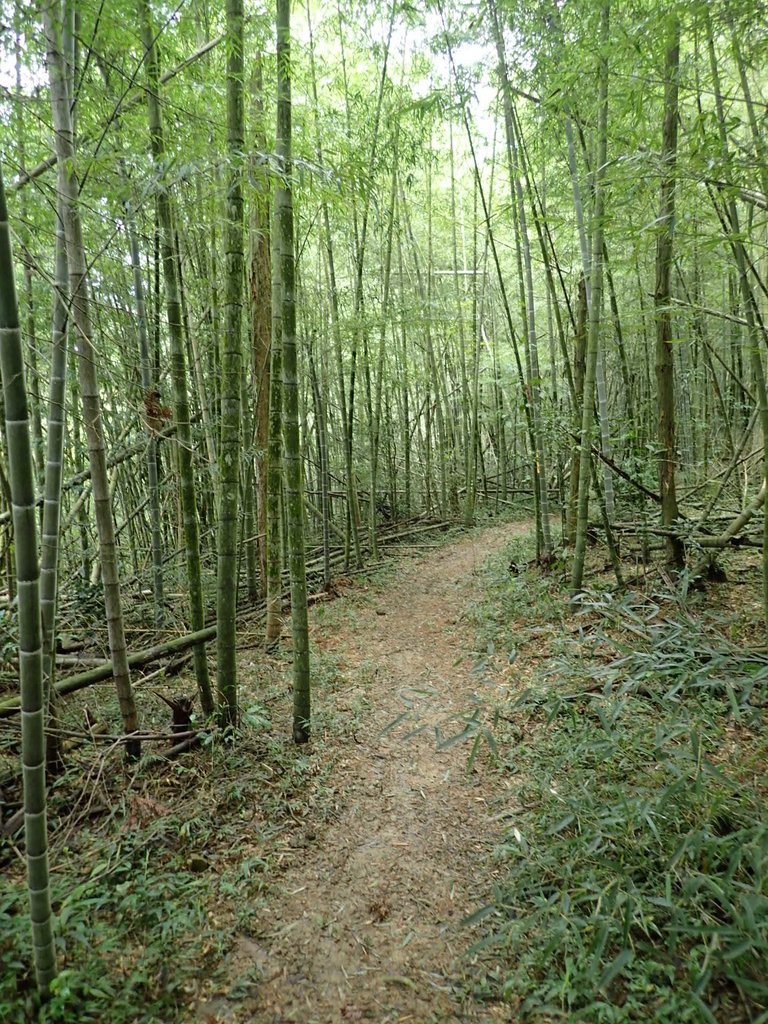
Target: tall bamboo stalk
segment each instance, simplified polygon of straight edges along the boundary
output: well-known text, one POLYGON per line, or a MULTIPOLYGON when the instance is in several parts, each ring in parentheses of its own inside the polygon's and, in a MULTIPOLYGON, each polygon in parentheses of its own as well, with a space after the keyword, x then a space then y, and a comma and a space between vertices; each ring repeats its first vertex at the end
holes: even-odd
POLYGON ((250 258, 251 348, 252 367, 255 395, 255 466, 257 498, 258 547, 260 570, 260 588, 262 596, 266 596, 266 519, 267 497, 267 453, 269 438, 270 367, 271 347, 271 263, 269 219, 270 215, 270 182, 262 154, 266 151, 266 134, 264 117, 262 58, 258 52, 254 59, 251 81, 251 98, 253 114, 253 165, 250 173, 256 191, 250 202, 250 258))
POLYGON ((163 543, 158 473, 158 418, 154 416, 159 400, 159 392, 153 379, 143 281, 136 224, 130 203, 126 201, 126 215, 134 288, 134 297, 136 308, 136 326, 139 345, 140 369, 145 409, 145 424, 148 436, 146 458, 149 506, 150 510, 154 621, 155 628, 162 628, 165 619, 163 573, 164 547, 163 543))
MULTIPOLYGON (((758 405, 763 438, 762 490, 765 489, 768 470, 768 391, 761 352, 768 340, 768 336, 750 280, 750 262, 742 240, 740 222, 733 192, 728 190, 722 201, 727 215, 722 218, 738 270, 740 290, 747 324, 751 363, 758 400, 758 405)), ((722 153, 726 166, 730 169, 731 158, 727 132, 725 114, 711 21, 706 13, 708 53, 714 89, 720 141, 722 153)), ((763 614, 765 626, 768 631, 768 503, 764 503, 762 564, 763 586, 763 614)))
POLYGON ((609 2, 605 2, 601 9, 597 141, 597 164, 594 177, 594 194, 592 248, 590 271, 589 325, 584 380, 579 465, 578 508, 570 590, 575 595, 581 592, 587 539, 591 466, 591 438, 594 415, 595 382, 601 322, 603 279, 604 197, 604 181, 607 158, 608 96, 608 76, 609 2))
POLYGON ((34 472, 23 354, 15 288, 11 241, 2 172, 0 167, 0 372, 2 379, 15 545, 18 609, 19 659, 22 714, 22 747, 25 833, 29 900, 35 971, 39 993, 44 1000, 57 973, 49 879, 46 803, 43 670, 34 472))
POLYGON ((285 408, 284 431, 284 450, 293 646, 293 736, 296 743, 307 743, 310 732, 310 665, 304 535, 304 513, 299 425, 299 401, 296 329, 294 238, 292 196, 292 145, 290 0, 277 0, 277 153, 280 169, 280 179, 276 194, 277 228, 280 240, 280 263, 278 269, 282 294, 283 383, 285 408))
MULTIPOLYGON (((164 179, 165 152, 162 117, 159 99, 159 70, 154 40, 154 34, 148 0, 139 0, 138 9, 142 41, 144 46, 148 88, 147 96, 152 156, 160 175, 156 199, 160 236, 160 248, 164 274, 171 372, 174 396, 174 414, 178 442, 179 486, 183 520, 185 550, 189 593, 190 623, 193 632, 202 629, 205 623, 204 600, 201 575, 199 528, 192 457, 192 443, 187 385, 187 378, 174 241, 174 226, 169 191, 164 179)), ((204 644, 198 644, 193 653, 196 679, 203 712, 207 717, 215 711, 204 644)))
POLYGON ((552 545, 549 518, 547 455, 542 424, 540 370, 539 366, 532 264, 526 212, 521 176, 521 158, 519 154, 523 139, 518 140, 516 122, 507 70, 503 38, 495 4, 489 0, 502 92, 511 198, 516 239, 516 250, 521 316, 526 329, 528 382, 535 449, 533 486, 538 490, 537 520, 538 558, 545 565, 552 559, 552 545))
POLYGON ((55 673, 55 631, 61 515, 61 489, 63 461, 66 387, 67 342, 67 280, 68 274, 62 212, 57 209, 52 329, 52 350, 48 410, 48 426, 44 483, 44 501, 41 531, 41 558, 40 597, 45 681, 48 705, 47 763, 50 771, 56 771, 62 763, 59 736, 53 726, 56 720, 54 683, 55 673))
MULTIPOLYGON (((327 267, 331 325, 338 383, 342 439, 345 467, 347 502, 347 525, 356 565, 362 566, 363 562, 359 533, 357 507, 357 492, 352 455, 351 419, 348 415, 345 377, 344 373, 338 292, 335 257, 328 200, 323 194, 321 201, 323 224, 323 238, 327 267)), ((315 109, 315 147, 318 165, 323 167, 323 150, 321 138, 316 64, 313 32, 309 5, 306 7, 310 49, 310 67, 312 92, 315 109)))
MULTIPOLYGON (((106 464, 106 454, 100 393, 96 370, 96 352, 94 347, 89 296, 88 273, 79 207, 79 185, 76 173, 74 140, 64 55, 62 50, 60 12, 53 3, 43 8, 43 14, 58 166, 58 185, 64 222, 70 282, 71 306, 77 342, 79 388, 88 447, 107 624, 114 680, 125 732, 131 737, 138 732, 139 724, 129 672, 120 590, 113 510, 106 464)), ((140 741, 134 737, 126 743, 126 755, 132 759, 140 755, 140 741)))
POLYGON ((241 338, 243 295, 244 245, 242 175, 244 141, 244 94, 243 71, 244 27, 243 0, 226 0, 227 33, 227 148, 230 175, 227 190, 225 234, 225 341, 222 349, 221 426, 219 458, 217 597, 217 680, 220 723, 230 726, 236 725, 238 713, 237 688, 236 616, 238 583, 237 556, 237 520, 239 489, 241 442, 240 438, 242 353, 241 338))
MULTIPOLYGON (((278 211, 276 207, 273 223, 272 240, 271 343, 266 502, 266 608, 265 641, 269 649, 277 643, 282 633, 282 571, 283 563, 281 551, 283 482, 282 440, 283 424, 283 366, 282 321, 283 313, 281 267, 281 238, 278 211)), ((274 202, 277 208, 277 195, 274 202)))
MULTIPOLYGON (((662 171, 660 190, 660 208, 657 231, 656 280, 654 299, 656 314, 656 375, 658 394, 658 461, 663 528, 671 529, 679 515, 676 493, 675 405, 672 319, 670 306, 675 204, 678 108, 678 90, 680 39, 680 25, 677 17, 671 17, 666 42, 664 116, 661 153, 662 171)), ((685 565, 685 550, 681 539, 670 533, 666 537, 667 562, 678 569, 685 565)))

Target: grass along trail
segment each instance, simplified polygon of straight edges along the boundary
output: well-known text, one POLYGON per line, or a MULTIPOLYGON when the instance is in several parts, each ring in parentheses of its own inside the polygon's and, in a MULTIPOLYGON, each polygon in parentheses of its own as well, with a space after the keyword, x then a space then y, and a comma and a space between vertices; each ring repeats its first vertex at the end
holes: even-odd
POLYGON ((483 970, 465 957, 474 933, 461 921, 488 900, 494 878, 490 852, 499 828, 493 820, 493 801, 500 782, 486 779, 481 766, 467 771, 469 744, 439 745, 436 730, 445 738, 460 733, 476 706, 478 678, 473 673, 473 626, 462 618, 480 586, 475 572, 489 555, 529 527, 507 524, 477 530, 425 555, 399 559, 389 583, 374 592, 360 588, 346 602, 344 617, 334 614, 334 603, 313 609, 313 643, 338 658, 346 681, 341 695, 348 704, 365 703, 353 737, 330 739, 327 754, 336 760, 329 782, 339 793, 334 820, 315 831, 308 825, 272 895, 240 941, 229 966, 233 975, 260 974, 260 979, 238 1006, 229 1005, 226 1020, 331 1024, 338 1021, 413 1022, 495 1021, 503 1019, 502 1007, 473 1005, 462 986, 462 977, 483 970))

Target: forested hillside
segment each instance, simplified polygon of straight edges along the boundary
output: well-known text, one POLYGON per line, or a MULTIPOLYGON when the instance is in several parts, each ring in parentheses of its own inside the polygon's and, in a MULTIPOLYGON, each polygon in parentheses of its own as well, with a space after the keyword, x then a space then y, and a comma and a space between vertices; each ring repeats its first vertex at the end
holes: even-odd
MULTIPOLYGON (((568 847, 534 879, 516 861, 504 885, 489 873, 468 926, 494 924, 479 946, 497 957, 467 982, 477 1019, 766 1021, 768 868, 760 773, 768 622, 766 318, 768 314, 768 11, 753 0, 653 4, 644 0, 449 0, 250 4, 3 0, 0 42, 0 366, 3 388, 0 446, 0 797, 4 861, 1 1007, 18 1020, 206 1020, 184 978, 203 968, 187 950, 177 989, 160 976, 161 952, 200 928, 212 978, 230 939, 209 924, 243 879, 198 900, 202 918, 178 923, 185 884, 201 893, 214 857, 163 862, 131 909, 103 895, 127 887, 155 840, 135 840, 149 817, 185 835, 173 782, 183 778, 204 803, 221 777, 225 834, 246 801, 287 785, 266 815, 265 836, 307 810, 310 791, 330 823, 336 743, 388 724, 355 708, 349 735, 333 708, 366 667, 329 669, 321 616, 348 586, 384 586, 393 550, 431 552, 444 531, 515 519, 530 522, 531 548, 516 540, 452 622, 465 622, 475 672, 510 687, 470 696, 472 674, 451 681, 465 697, 455 730, 432 718, 438 752, 458 747, 499 800, 517 776, 510 750, 529 726, 524 772, 540 816, 530 826, 568 847), (605 760, 605 784, 627 777, 627 803, 603 794, 623 825, 608 841, 590 782, 574 802, 544 781, 572 763, 574 787, 605 760), (109 957, 125 942, 158 943, 146 978, 135 949, 102 985, 93 972, 103 922, 88 921, 87 905, 109 918, 109 957), (657 845, 654 888, 621 889, 578 843, 625 870, 635 846, 657 845), (530 627, 543 630, 542 665, 515 664, 530 627), (542 965, 581 928, 585 945, 555 961, 553 982, 542 965), (170 924, 138 922, 140 902, 160 902, 170 924), (658 805, 632 803, 656 770, 658 805), (133 995, 108 1018, 120 972, 133 995), (509 965, 513 945, 534 978, 525 986, 509 965), (538 910, 507 912, 515 885, 538 910), (658 964, 646 970, 652 936, 665 945, 658 964), (684 998, 661 1017, 667 995, 679 982, 684 998), (692 856, 699 882, 674 874, 692 856), (106 883, 73 891, 82 872, 106 883), (582 855, 595 873, 575 884, 582 855), (583 723, 606 735, 593 747, 583 723), (487 997, 502 1017, 476 1009, 487 997), (559 924, 546 910, 562 898, 559 924)), ((528 845, 500 838, 503 863, 528 845)))

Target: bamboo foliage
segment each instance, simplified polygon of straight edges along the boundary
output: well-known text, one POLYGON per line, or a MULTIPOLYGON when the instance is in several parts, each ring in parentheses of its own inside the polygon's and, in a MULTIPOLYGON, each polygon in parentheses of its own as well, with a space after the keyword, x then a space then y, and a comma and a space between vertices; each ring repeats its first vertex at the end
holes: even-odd
MULTIPOLYGON (((730 534, 722 510, 749 508, 761 485, 768 403, 762 387, 765 303, 766 146, 760 131, 760 45, 743 2, 675 9, 659 37, 651 4, 612 8, 605 66, 600 6, 550 5, 543 22, 507 0, 495 0, 471 23, 450 0, 440 0, 440 26, 399 4, 307 8, 307 46, 276 62, 262 19, 253 18, 240 46, 242 10, 187 8, 165 21, 142 0, 133 19, 81 5, 77 62, 66 37, 74 5, 47 4, 50 91, 33 88, 31 68, 44 56, 23 3, 3 53, 17 65, 16 88, 5 96, 20 202, 12 214, 26 276, 20 293, 30 382, 61 388, 63 373, 42 343, 55 251, 55 208, 59 199, 71 254, 66 288, 75 359, 66 382, 72 413, 59 462, 64 478, 62 516, 44 524, 44 632, 48 665, 56 599, 56 541, 66 608, 104 572, 113 640, 120 647, 114 599, 128 588, 155 600, 130 607, 140 629, 203 629, 216 609, 218 685, 224 723, 237 721, 236 601, 268 594, 267 641, 280 641, 287 569, 298 586, 291 613, 301 632, 303 550, 322 549, 322 586, 329 587, 335 537, 344 544, 344 565, 362 565, 379 551, 382 525, 417 515, 461 517, 467 524, 520 498, 534 505, 540 562, 568 562, 575 591, 589 585, 586 538, 611 535, 628 518, 658 525, 675 564, 699 568, 701 547, 730 534), (174 405, 145 433, 154 392, 171 385, 174 405), (249 324, 243 327, 243 223, 249 224, 249 324), (243 65, 254 70, 247 146, 242 115, 243 65), (44 123, 54 99, 57 155, 52 159, 44 123), (484 47, 490 60, 468 66, 463 42, 484 47), (289 71, 295 104, 286 131, 289 71), (280 128, 272 130, 278 72, 280 128), (184 595, 178 612, 162 591, 184 595), (267 210, 276 190, 272 238, 267 210), (679 20, 677 56, 670 29, 679 20), (171 69, 160 77, 159 53, 171 69)), ((64 398, 38 402, 41 435, 56 445, 64 398)), ((215 710, 203 644, 194 651, 204 713, 215 710)), ((55 472, 50 470, 46 514, 55 510, 55 472)), ((299 635, 297 671, 310 663, 299 635)), ((10 598, 14 574, 8 552, 4 564, 10 598)))

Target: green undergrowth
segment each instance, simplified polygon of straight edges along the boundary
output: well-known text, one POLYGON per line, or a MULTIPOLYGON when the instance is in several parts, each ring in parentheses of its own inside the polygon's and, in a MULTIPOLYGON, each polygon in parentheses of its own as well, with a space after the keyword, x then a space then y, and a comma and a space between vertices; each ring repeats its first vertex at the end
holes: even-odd
POLYGON ((734 647, 703 607, 694 616, 675 595, 653 599, 641 594, 586 596, 577 608, 570 608, 564 581, 526 565, 529 549, 523 542, 487 567, 485 603, 473 610, 481 645, 516 658, 517 685, 495 712, 494 740, 500 772, 515 782, 497 855, 503 870, 493 904, 471 917, 487 928, 477 947, 497 963, 475 994, 510 1003, 517 1021, 648 1022, 768 1022, 768 826, 765 773, 767 747, 764 713, 768 658, 734 647))
POLYGON ((313 741, 308 747, 296 748, 279 725, 290 711, 283 659, 254 666, 261 699, 248 706, 244 678, 242 727, 234 743, 213 742, 172 761, 147 760, 128 769, 116 752, 108 757, 93 750, 81 751, 51 794, 51 869, 59 972, 49 1002, 41 1009, 35 995, 23 856, 6 843, 1 849, 5 873, 0 883, 0 1021, 54 1024, 169 1024, 189 1018, 189 1006, 211 997, 241 1000, 259 977, 232 978, 226 968, 226 957, 239 937, 253 935, 260 915, 294 850, 307 845, 335 813, 327 775, 332 766, 326 741, 355 728, 355 709, 339 703, 342 681, 333 658, 318 652, 315 663, 315 690, 324 710, 313 722, 313 741))

